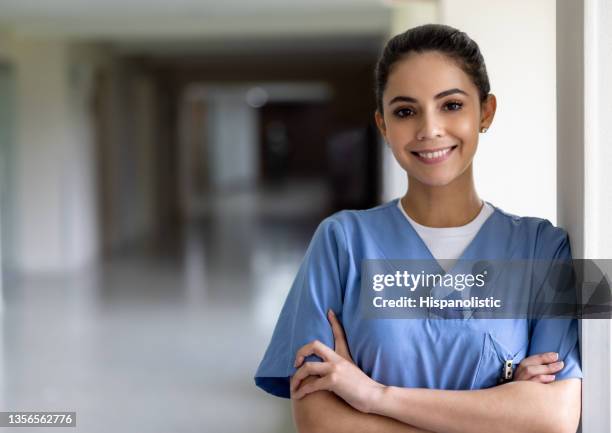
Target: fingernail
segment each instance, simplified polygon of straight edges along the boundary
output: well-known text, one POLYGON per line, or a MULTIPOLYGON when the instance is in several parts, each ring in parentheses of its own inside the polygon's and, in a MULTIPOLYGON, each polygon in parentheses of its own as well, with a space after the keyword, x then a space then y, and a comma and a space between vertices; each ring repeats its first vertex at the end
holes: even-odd
POLYGON ((564 363, 563 361, 559 361, 555 363, 555 366, 557 367, 561 367, 565 364, 564 363))
POLYGON ((551 356, 553 360, 557 360, 558 358, 558 353, 554 352, 553 353, 552 351, 551 356))
POLYGON ((333 310, 329 309, 328 311, 328 315, 332 317, 334 316, 334 314, 333 310))

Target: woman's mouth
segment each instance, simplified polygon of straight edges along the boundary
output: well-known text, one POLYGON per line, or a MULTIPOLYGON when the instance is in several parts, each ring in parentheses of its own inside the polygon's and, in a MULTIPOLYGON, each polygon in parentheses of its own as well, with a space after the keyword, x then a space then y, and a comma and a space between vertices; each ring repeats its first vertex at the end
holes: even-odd
POLYGON ((418 160, 424 163, 429 164, 436 164, 444 161, 449 158, 451 154, 458 145, 454 145, 449 147, 429 150, 420 151, 420 152, 415 151, 411 151, 412 154, 416 156, 418 160))

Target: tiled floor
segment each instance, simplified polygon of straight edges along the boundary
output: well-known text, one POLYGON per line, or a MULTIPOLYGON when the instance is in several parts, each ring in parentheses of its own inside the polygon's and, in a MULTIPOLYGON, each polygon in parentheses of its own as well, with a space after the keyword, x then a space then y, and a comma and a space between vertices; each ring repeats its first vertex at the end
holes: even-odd
MULTIPOLYGON (((280 309, 311 235, 323 215, 326 198, 323 188, 298 186, 270 192, 223 194, 199 206, 199 214, 185 231, 184 238, 161 252, 152 252, 137 246, 116 255, 110 260, 77 273, 52 276, 32 276, 6 286, 0 351, 0 410, 32 411, 37 410, 77 411, 77 428, 53 428, 53 432, 117 433, 122 432, 293 432, 289 401, 267 395, 253 385, 253 374, 267 344, 280 309)), ((46 427, 27 431, 50 431, 46 427)))

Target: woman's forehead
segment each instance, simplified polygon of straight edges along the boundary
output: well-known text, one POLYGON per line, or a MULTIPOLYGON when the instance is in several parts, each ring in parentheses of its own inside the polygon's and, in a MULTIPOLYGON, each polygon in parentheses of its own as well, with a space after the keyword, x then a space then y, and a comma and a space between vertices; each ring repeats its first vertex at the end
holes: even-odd
POLYGON ((425 53, 412 53, 394 64, 389 75, 385 93, 385 99, 390 99, 398 95, 411 96, 419 100, 422 98, 431 99, 437 94, 448 89, 457 88, 464 90, 470 95, 475 93, 476 89, 469 76, 459 67, 455 61, 442 54, 433 52, 425 53))

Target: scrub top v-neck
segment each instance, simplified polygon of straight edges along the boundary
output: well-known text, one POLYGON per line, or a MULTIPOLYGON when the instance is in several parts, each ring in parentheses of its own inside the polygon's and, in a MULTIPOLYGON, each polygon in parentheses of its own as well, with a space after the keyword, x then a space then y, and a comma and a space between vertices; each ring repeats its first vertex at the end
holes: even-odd
POLYGON ((406 213, 401 204, 401 200, 397 200, 397 207, 411 225, 427 247, 431 254, 436 260, 441 261, 440 265, 448 272, 474 238, 484 223, 495 211, 492 205, 488 202, 484 201, 476 217, 464 225, 456 227, 445 227, 441 228, 425 226, 415 221, 406 213))
MULTIPOLYGON (((330 308, 336 313, 343 325, 353 360, 363 371, 379 383, 396 386, 462 390, 486 388, 497 385, 505 362, 510 361, 515 366, 524 358, 532 354, 555 351, 565 364, 555 379, 582 378, 577 333, 577 321, 573 319, 451 319, 441 320, 419 319, 365 319, 359 306, 362 261, 368 259, 405 259, 428 260, 434 259, 430 251, 398 207, 398 198, 371 209, 340 211, 324 219, 317 228, 279 315, 271 340, 255 373, 255 384, 275 396, 289 398, 289 380, 296 370, 293 364, 297 349, 316 339, 333 348, 335 342, 325 313, 330 308)), ((505 260, 570 259, 571 253, 567 233, 544 219, 511 215, 494 206, 494 211, 486 220, 459 258, 463 260, 505 260)), ((311 356, 308 361, 321 361, 317 356, 311 356)))

